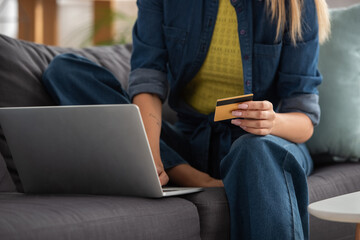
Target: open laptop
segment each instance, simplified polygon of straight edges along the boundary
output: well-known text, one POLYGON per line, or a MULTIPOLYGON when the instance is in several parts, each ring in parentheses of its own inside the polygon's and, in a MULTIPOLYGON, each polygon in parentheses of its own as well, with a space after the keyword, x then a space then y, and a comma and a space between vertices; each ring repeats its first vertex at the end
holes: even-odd
POLYGON ((0 108, 0 122, 17 168, 26 193, 94 194, 124 195, 157 198, 197 192, 203 188, 162 188, 159 180, 138 106, 131 104, 121 105, 61 106, 41 107, 0 108))

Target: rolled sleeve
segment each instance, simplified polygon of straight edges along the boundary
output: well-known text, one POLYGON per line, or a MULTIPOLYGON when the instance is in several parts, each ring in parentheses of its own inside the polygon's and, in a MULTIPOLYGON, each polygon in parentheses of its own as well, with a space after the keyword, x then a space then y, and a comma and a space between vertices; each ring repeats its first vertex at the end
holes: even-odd
POLYGON ((138 94, 143 93, 150 93, 157 94, 163 103, 167 97, 168 89, 168 85, 167 78, 165 73, 157 70, 151 69, 138 68, 130 73, 128 92, 130 96, 131 100, 138 94))
POLYGON ((319 72, 314 76, 310 76, 291 74, 287 74, 280 72, 279 73, 279 80, 278 87, 281 99, 282 98, 287 98, 300 94, 318 94, 317 86, 322 83, 322 77, 319 72))
POLYGON ((282 113, 295 112, 300 112, 305 114, 309 117, 315 127, 319 124, 321 111, 318 103, 319 101, 319 96, 315 94, 300 94, 302 95, 297 95, 289 98, 283 99, 280 105, 278 112, 282 113))
POLYGON ((138 17, 133 29, 133 48, 131 60, 131 72, 129 78, 129 84, 128 91, 132 101, 134 96, 140 93, 153 93, 158 95, 163 102, 166 98, 168 89, 167 76, 167 68, 168 56, 164 41, 164 36, 162 28, 163 22, 163 0, 137 0, 138 10, 138 17))
POLYGON ((278 72, 278 83, 277 87, 281 102, 279 112, 301 112, 306 114, 311 120, 314 125, 318 125, 320 118, 320 107, 318 103, 319 98, 317 87, 322 83, 322 77, 318 70, 319 47, 318 28, 316 9, 314 0, 304 0, 304 9, 302 15, 303 21, 302 40, 298 41, 296 45, 292 44, 290 39, 289 32, 286 30, 284 34, 283 45, 278 72))

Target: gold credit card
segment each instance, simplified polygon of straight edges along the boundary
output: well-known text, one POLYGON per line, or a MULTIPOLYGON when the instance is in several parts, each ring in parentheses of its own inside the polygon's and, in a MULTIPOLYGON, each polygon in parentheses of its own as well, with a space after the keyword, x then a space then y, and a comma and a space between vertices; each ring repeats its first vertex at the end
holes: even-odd
POLYGON ((253 100, 253 94, 246 94, 248 95, 244 95, 227 98, 219 99, 218 98, 215 111, 214 122, 219 121, 236 118, 238 118, 232 115, 232 111, 237 110, 240 103, 253 100))

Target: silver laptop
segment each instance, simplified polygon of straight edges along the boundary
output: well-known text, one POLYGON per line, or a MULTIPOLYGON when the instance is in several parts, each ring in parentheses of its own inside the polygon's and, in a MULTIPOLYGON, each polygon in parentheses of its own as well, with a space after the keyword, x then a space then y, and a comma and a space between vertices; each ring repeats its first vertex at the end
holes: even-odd
POLYGON ((50 107, 0 108, 0 122, 9 146, 21 180, 26 193, 53 193, 76 194, 102 194, 135 196, 156 198, 197 192, 203 190, 199 188, 162 188, 159 180, 139 110, 137 106, 132 104, 122 105, 62 106, 50 107))

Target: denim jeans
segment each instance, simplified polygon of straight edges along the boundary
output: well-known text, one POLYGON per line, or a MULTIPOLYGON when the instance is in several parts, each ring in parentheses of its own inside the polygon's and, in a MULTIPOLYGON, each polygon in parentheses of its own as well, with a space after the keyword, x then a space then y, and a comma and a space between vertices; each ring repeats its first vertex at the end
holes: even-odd
MULTIPOLYGON (((231 226, 231 239, 271 239, 275 240, 308 239, 308 215, 307 208, 308 202, 307 177, 312 171, 312 160, 304 144, 295 144, 275 136, 259 136, 248 134, 239 128, 228 123, 214 123, 210 115, 203 128, 184 122, 179 122, 173 126, 163 121, 160 144, 161 157, 166 170, 180 164, 188 163, 214 177, 222 177, 230 208, 231 226), (209 143, 205 143, 203 139, 208 139, 209 143), (200 137, 205 135, 209 138, 200 137), (204 148, 207 144, 209 148, 204 148)), ((129 96, 122 88, 119 82, 109 71, 84 58, 71 54, 64 54, 55 58, 44 73, 43 78, 44 85, 51 96, 59 105, 104 104, 130 104, 129 96)))

